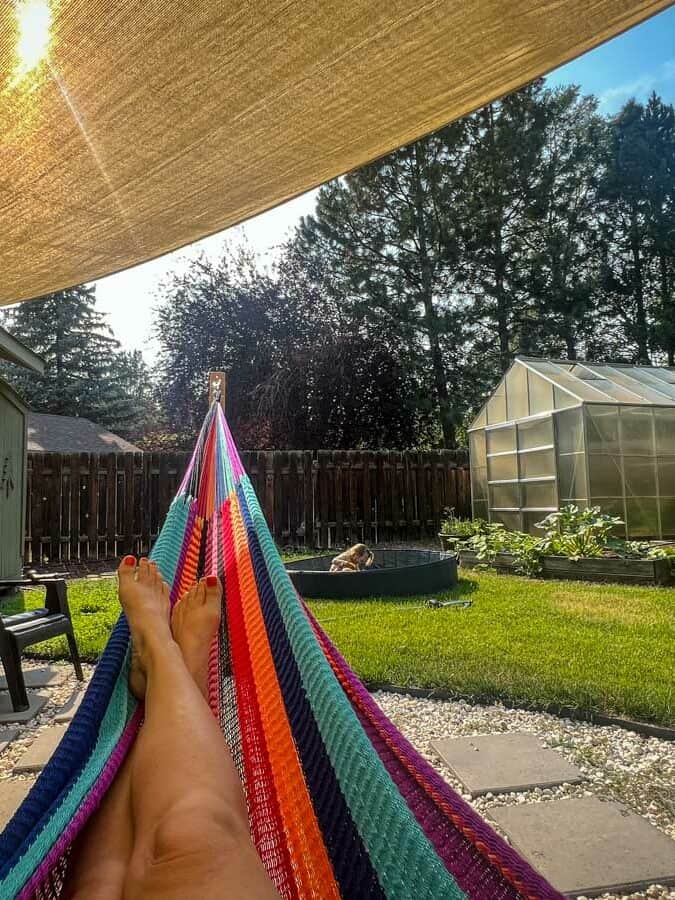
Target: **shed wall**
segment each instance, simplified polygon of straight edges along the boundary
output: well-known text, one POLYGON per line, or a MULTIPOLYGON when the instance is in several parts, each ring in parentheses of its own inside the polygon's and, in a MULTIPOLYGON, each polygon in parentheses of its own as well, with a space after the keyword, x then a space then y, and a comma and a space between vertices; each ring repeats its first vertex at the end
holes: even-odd
POLYGON ((12 392, 0 380, 0 578, 17 576, 21 572, 25 500, 25 411, 15 398, 12 392))

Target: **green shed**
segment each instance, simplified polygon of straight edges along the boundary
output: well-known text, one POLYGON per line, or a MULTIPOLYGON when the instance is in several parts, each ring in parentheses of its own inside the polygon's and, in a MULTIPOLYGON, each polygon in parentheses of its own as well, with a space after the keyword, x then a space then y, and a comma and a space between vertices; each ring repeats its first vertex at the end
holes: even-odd
MULTIPOLYGON (((15 577, 21 573, 22 566, 26 492, 26 408, 19 396, 6 382, 0 379, 0 579, 15 577)), ((25 367, 40 374, 45 370, 43 360, 0 327, 0 358, 25 367)))

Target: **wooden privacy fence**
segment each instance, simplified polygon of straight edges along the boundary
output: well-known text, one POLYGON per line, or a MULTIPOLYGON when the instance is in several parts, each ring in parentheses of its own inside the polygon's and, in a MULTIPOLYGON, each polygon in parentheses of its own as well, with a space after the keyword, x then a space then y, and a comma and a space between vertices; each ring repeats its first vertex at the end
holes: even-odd
MULTIPOLYGON (((363 451, 252 451, 241 453, 243 462, 255 488, 275 539, 283 546, 315 548, 339 547, 359 541, 369 543, 418 540, 435 536, 445 508, 453 507, 457 515, 470 515, 469 471, 465 453, 449 451, 411 452, 363 451)), ((128 552, 145 553, 151 547, 189 461, 187 452, 91 454, 30 453, 28 459, 28 486, 25 560, 32 563, 111 558, 128 552)))

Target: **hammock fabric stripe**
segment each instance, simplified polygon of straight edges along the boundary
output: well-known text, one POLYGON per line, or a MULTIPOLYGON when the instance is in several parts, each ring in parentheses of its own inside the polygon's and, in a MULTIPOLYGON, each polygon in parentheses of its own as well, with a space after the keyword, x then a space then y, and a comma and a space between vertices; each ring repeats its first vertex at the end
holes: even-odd
MULTIPOLYGON (((281 896, 290 900, 354 898, 516 900, 560 900, 560 895, 491 829, 391 725, 293 589, 219 406, 216 402, 207 415, 189 467, 151 554, 170 585, 173 604, 199 574, 220 574, 225 588, 225 616, 210 655, 209 700, 238 766, 245 789, 252 836, 264 864, 281 896)), ((129 636, 126 620, 120 616, 79 709, 55 753, 0 838, 0 897, 57 898, 67 880, 70 846, 101 802, 142 724, 142 708, 128 692, 129 636)))

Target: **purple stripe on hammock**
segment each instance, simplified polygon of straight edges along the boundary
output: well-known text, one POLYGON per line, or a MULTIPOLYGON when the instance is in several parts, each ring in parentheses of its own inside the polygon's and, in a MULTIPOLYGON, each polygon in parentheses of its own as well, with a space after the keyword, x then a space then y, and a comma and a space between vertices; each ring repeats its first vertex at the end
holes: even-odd
POLYGON ((37 891, 47 880, 52 869, 62 855, 73 842, 91 816, 98 808, 134 741, 143 717, 143 705, 139 704, 123 731, 118 742, 112 751, 96 781, 65 829, 17 896, 17 900, 31 900, 37 891))
MULTIPOLYGON (((340 670, 379 731, 387 736, 398 752, 445 801, 476 836, 476 842, 482 842, 494 856, 501 860, 503 866, 516 874, 525 886, 528 893, 540 900, 563 900, 562 895, 553 888, 500 837, 461 796, 456 793, 393 725, 372 698, 340 653, 327 636, 307 606, 301 601, 308 617, 325 648, 340 670)), ((458 878, 463 877, 448 865, 444 846, 437 844, 440 834, 434 838, 427 834, 439 855, 451 872, 458 878)), ((410 776, 407 770, 403 782, 406 788, 402 793, 409 802, 410 776)), ((494 897, 494 894, 474 894, 471 885, 459 885, 470 892, 471 897, 494 897)), ((519 897, 519 893, 512 887, 512 893, 501 896, 519 897)), ((391 769, 390 773, 401 791, 401 785, 391 769)), ((387 747, 387 758, 396 757, 387 747)), ((401 764, 398 759, 396 767, 401 775, 401 764)), ((483 865, 491 865, 484 855, 483 865)), ((379 754, 380 747, 373 741, 379 754)), ((419 822, 426 834, 423 822, 419 822)), ((445 819, 445 815, 439 810, 440 815, 445 819)), ((472 843, 471 838, 464 838, 472 843)))
POLYGON ((178 491, 177 494, 187 494, 187 488, 198 457, 198 453, 201 449, 200 442, 198 440, 193 451, 190 461, 178 491))

